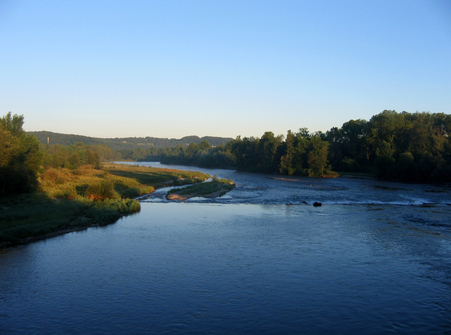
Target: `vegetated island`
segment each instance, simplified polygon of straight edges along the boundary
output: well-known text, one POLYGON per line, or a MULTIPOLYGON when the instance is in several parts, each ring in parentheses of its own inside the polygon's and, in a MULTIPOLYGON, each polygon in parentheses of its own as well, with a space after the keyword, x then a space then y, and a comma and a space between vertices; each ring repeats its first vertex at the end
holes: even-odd
MULTIPOLYGON (((63 168, 57 169, 51 168, 42 172, 39 179, 39 188, 36 192, 0 197, 0 247, 5 247, 27 243, 97 226, 102 226, 115 222, 122 216, 132 214, 140 211, 140 203, 134 197, 153 192, 156 188, 199 183, 206 180, 211 176, 200 172, 153 168, 122 164, 104 163, 101 169, 96 169, 90 165, 84 165, 74 170, 63 168)), ((203 196, 213 196, 207 193, 203 196)))
POLYGON ((234 189, 236 185, 232 180, 226 179, 218 179, 215 175, 212 181, 202 183, 193 185, 179 189, 175 189, 169 190, 166 199, 171 200, 185 201, 186 200, 193 197, 199 197, 210 198, 219 197, 234 189))

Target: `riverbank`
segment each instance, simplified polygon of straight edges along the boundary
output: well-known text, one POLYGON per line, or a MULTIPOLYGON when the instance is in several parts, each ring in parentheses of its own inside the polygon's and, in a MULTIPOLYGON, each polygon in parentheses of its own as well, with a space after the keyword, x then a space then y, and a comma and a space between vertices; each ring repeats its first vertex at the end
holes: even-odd
POLYGON ((90 227, 107 225, 115 222, 120 218, 140 211, 140 202, 134 198, 140 195, 150 193, 159 188, 174 185, 182 185, 199 183, 209 178, 208 174, 197 172, 154 168, 120 164, 107 163, 100 169, 95 169, 91 166, 83 166, 76 170, 64 169, 49 169, 43 172, 40 177, 40 189, 37 193, 16 195, 0 198, 0 248, 42 240, 75 231, 86 229, 90 227))
POLYGON ((195 197, 213 198, 222 196, 228 192, 234 189, 236 185, 233 181, 226 179, 214 179, 210 182, 193 185, 184 188, 178 189, 169 190, 166 199, 169 200, 186 201, 187 199, 195 197))

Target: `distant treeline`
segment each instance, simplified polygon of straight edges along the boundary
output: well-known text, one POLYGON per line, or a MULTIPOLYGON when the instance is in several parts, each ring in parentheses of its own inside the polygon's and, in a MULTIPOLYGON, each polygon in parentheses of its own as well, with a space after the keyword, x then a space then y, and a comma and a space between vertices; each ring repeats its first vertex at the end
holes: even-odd
POLYGON ((320 132, 310 133, 305 127, 296 132, 288 131, 286 136, 265 132, 261 138, 238 138, 218 144, 211 138, 201 140, 197 137, 184 138, 183 141, 195 138, 196 142, 186 143, 160 148, 153 146, 136 145, 132 148, 123 148, 115 149, 104 143, 96 144, 78 142, 70 145, 56 144, 40 144, 36 137, 24 132, 22 128, 23 116, 8 114, 0 119, 0 195, 36 189, 38 185, 37 179, 42 169, 63 167, 75 169, 84 164, 100 167, 102 161, 160 161, 166 164, 190 165, 211 168, 231 168, 244 171, 287 175, 312 176, 334 176, 334 171, 358 173, 370 173, 382 179, 419 182, 451 182, 451 115, 440 113, 411 113, 386 110, 368 120, 351 120, 343 124, 341 128, 334 127, 325 133, 320 132))
POLYGON ((65 146, 61 145, 41 145, 41 149, 43 154, 43 161, 42 163, 44 168, 68 168, 74 170, 85 164, 93 165, 96 168, 101 168, 101 161, 112 161, 117 159, 120 160, 121 158, 120 154, 117 152, 104 145, 102 146, 86 145, 80 142, 76 145, 65 146))
POLYGON ((209 168, 233 168, 242 171, 265 173, 276 173, 294 175, 304 175, 321 177, 326 175, 331 176, 335 175, 327 161, 328 149, 329 144, 316 134, 310 134, 304 127, 298 134, 288 133, 286 141, 282 135, 276 136, 271 132, 267 132, 260 138, 238 138, 223 145, 214 147, 205 141, 198 144, 191 144, 187 147, 179 146, 160 150, 153 155, 144 156, 141 160, 159 160, 165 164, 192 165, 209 168))
POLYGON ((386 110, 368 120, 351 120, 343 124, 341 128, 334 127, 325 133, 320 132, 310 133, 305 127, 296 132, 288 131, 286 136, 276 136, 271 132, 267 132, 260 138, 238 138, 225 144, 214 147, 205 142, 150 151, 136 149, 122 155, 134 160, 158 160, 167 164, 179 164, 209 167, 235 168, 242 171, 269 173, 277 173, 285 175, 301 175, 318 176, 333 175, 332 171, 376 174, 380 179, 420 182, 451 182, 451 115, 440 113, 412 113, 386 110))
POLYGON ((101 145, 105 145, 114 150, 131 150, 140 147, 145 150, 149 148, 159 148, 174 147, 178 145, 187 145, 191 143, 199 143, 205 140, 214 146, 227 143, 233 138, 227 138, 208 136, 201 138, 197 136, 187 136, 180 139, 157 138, 153 137, 139 137, 117 138, 96 138, 87 136, 63 134, 44 131, 39 131, 37 132, 26 132, 30 135, 35 135, 41 144, 57 144, 65 146, 75 145, 81 142, 86 145, 92 145, 96 146, 101 145))

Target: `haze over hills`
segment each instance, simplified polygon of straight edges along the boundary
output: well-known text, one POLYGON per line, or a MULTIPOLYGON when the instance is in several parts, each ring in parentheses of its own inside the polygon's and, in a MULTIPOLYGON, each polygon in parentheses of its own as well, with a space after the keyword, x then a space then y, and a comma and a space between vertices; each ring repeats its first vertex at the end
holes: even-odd
POLYGON ((180 139, 169 138, 141 137, 113 138, 98 138, 79 135, 57 133, 46 131, 33 131, 26 134, 28 134, 36 136, 40 143, 47 144, 74 145, 81 142, 87 145, 106 145, 114 150, 127 149, 132 149, 138 147, 148 148, 151 147, 159 148, 170 147, 174 147, 178 145, 187 145, 191 143, 199 143, 205 140, 207 141, 213 146, 221 145, 233 140, 233 138, 226 138, 210 136, 199 137, 197 136, 186 136, 180 139))

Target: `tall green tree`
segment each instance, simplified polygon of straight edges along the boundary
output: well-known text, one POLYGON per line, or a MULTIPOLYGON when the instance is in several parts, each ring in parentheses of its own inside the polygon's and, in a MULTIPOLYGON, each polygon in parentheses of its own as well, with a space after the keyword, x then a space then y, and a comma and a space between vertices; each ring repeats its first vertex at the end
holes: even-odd
POLYGON ((288 175, 292 175, 295 173, 294 162, 293 162, 295 155, 295 138, 291 130, 289 130, 286 137, 285 145, 286 149, 285 148, 286 152, 281 158, 280 164, 280 168, 279 170, 281 174, 288 175))
POLYGON ((5 116, 0 119, 0 124, 2 128, 10 132, 12 136, 16 137, 20 137, 24 132, 23 128, 22 127, 24 123, 24 116, 22 115, 12 115, 9 111, 5 116))
POLYGON ((308 162, 309 166, 308 173, 309 171, 309 176, 314 177, 321 177, 325 175, 330 169, 328 165, 328 158, 327 160, 329 143, 321 140, 320 136, 313 136, 310 140, 310 149, 308 155, 308 162))
POLYGON ((6 116, 0 118, 0 195, 29 192, 37 189, 38 185, 38 174, 42 164, 42 153, 40 149, 40 144, 35 136, 25 134, 22 128, 24 121, 23 116, 13 115, 9 112, 6 116))
POLYGON ((274 136, 274 132, 265 132, 261 138, 258 142, 258 155, 259 159, 258 166, 258 172, 269 173, 273 173, 277 172, 280 161, 280 155, 278 151, 279 146, 282 144, 282 136, 274 136))

